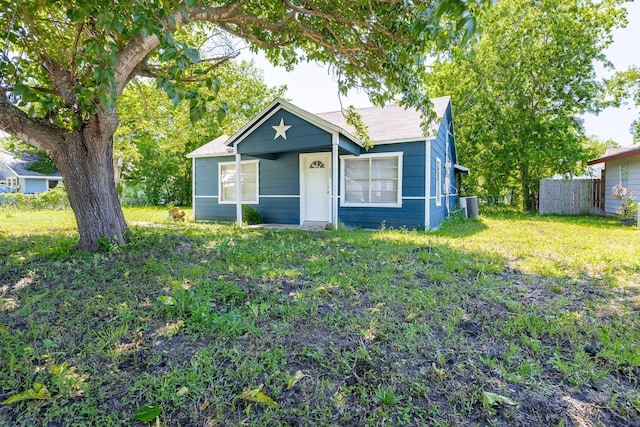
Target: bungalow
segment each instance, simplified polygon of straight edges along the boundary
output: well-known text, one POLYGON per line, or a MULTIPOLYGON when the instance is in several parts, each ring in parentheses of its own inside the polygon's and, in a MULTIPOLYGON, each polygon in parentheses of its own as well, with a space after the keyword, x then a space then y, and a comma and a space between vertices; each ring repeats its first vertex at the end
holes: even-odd
POLYGON ((63 183, 61 174, 57 171, 50 174, 45 174, 30 170, 29 165, 36 161, 41 160, 36 154, 28 152, 13 153, 4 149, 0 149, 0 184, 9 187, 16 192, 27 194, 41 193, 53 188, 63 183))
POLYGON ((632 197, 640 196, 640 144, 621 148, 607 149, 604 156, 590 161, 587 164, 591 166, 600 165, 605 165, 601 175, 604 182, 604 208, 605 214, 611 215, 615 215, 618 207, 621 204, 620 195, 614 196, 613 191, 614 186, 620 186, 630 190, 632 197))
POLYGON ((308 224, 331 224, 335 228, 340 223, 350 227, 377 228, 382 226, 415 229, 435 229, 458 205, 459 173, 469 173, 468 169, 457 164, 451 104, 449 96, 432 100, 437 119, 425 127, 418 111, 394 105, 357 109, 375 145, 367 151, 341 112, 313 114, 281 99, 275 100, 231 137, 222 136, 204 145, 187 155, 193 162, 193 207, 195 220, 242 222, 242 205, 248 205, 258 210, 266 223, 303 225, 308 224))

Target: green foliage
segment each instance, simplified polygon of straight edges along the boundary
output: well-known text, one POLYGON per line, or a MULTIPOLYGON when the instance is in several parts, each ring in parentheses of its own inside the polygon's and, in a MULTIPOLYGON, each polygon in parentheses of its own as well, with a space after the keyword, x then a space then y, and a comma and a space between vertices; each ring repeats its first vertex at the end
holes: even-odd
POLYGON ((1 404, 5 405, 9 405, 15 403, 27 400, 47 400, 51 398, 51 396, 48 390, 44 385, 39 383, 35 383, 32 388, 28 389, 21 393, 16 394, 5 399, 1 404))
POLYGON ((70 206, 64 186, 59 185, 54 188, 41 193, 33 194, 11 193, 4 193, 0 194, 0 206, 7 208, 13 208, 19 210, 61 210, 68 209, 70 206))
MULTIPOLYGON (((135 74, 120 74, 122 67, 127 67, 144 76, 152 75, 175 106, 185 99, 189 105, 189 118, 193 123, 207 114, 221 84, 216 74, 210 72, 234 55, 232 45, 221 30, 248 41, 253 49, 263 49, 274 63, 290 67, 302 59, 328 63, 336 72, 342 92, 355 86, 367 88, 378 103, 396 93, 404 93, 403 102, 417 106, 426 105, 419 89, 426 51, 446 50, 452 43, 466 42, 474 35, 476 26, 474 13, 485 1, 439 1, 434 4, 371 2, 362 4, 339 0, 321 6, 319 11, 297 7, 295 15, 279 1, 240 4, 231 8, 208 2, 152 3, 129 0, 114 5, 91 1, 80 4, 51 3, 45 6, 35 1, 8 1, 2 2, 4 12, 0 17, 0 38, 6 43, 0 67, 1 85, 11 91, 12 101, 32 117, 49 118, 53 125, 67 130, 77 129, 103 106, 108 109, 114 108, 124 84, 135 74), (182 84, 196 81, 214 92, 209 94, 182 84), (208 45, 200 43, 207 38, 216 39, 208 45), (130 57, 133 48, 139 48, 140 52, 130 57), (246 25, 246 17, 252 17, 250 25, 246 25), (70 73, 74 82, 65 81, 70 73), (223 13, 215 8, 230 9, 223 13), (22 56, 10 52, 25 52, 22 56)), ((222 116, 231 110, 220 104, 213 110, 222 116)))
POLYGON ((158 405, 152 406, 145 405, 137 409, 134 415, 134 419, 140 421, 146 422, 150 422, 155 421, 158 416, 162 413, 162 406, 158 405))
MULTIPOLYGON (((206 118, 192 125, 189 106, 182 104, 174 105, 161 90, 148 81, 141 80, 127 88, 118 101, 120 124, 115 136, 115 149, 122 157, 121 179, 125 188, 144 188, 145 203, 156 205, 172 203, 181 206, 190 204, 192 195, 192 161, 184 156, 204 143, 223 134, 231 135, 265 106, 275 98, 283 96, 284 87, 269 88, 263 83, 261 73, 252 64, 245 62, 238 63, 228 62, 219 68, 216 88, 199 87, 194 82, 189 90, 198 90, 213 97, 207 107, 206 118), (214 113, 217 108, 222 108, 222 103, 229 113, 219 117, 214 113)), ((125 204, 140 204, 139 197, 125 190, 122 198, 125 204)))
POLYGON ((260 212, 256 209, 250 206, 246 205, 242 205, 242 213, 243 223, 250 225, 262 224, 264 221, 260 212))
POLYGON ((42 160, 36 160, 28 164, 27 167, 28 170, 40 173, 44 175, 51 175, 59 171, 53 161, 49 159, 44 159, 42 160))
POLYGON ((620 227, 615 219, 532 215, 496 210, 473 221, 454 220, 434 233, 401 230, 313 232, 240 228, 226 224, 193 224, 185 228, 165 224, 166 208, 125 209, 127 220, 163 223, 164 227, 132 226, 131 243, 114 251, 91 253, 72 251, 75 225, 72 211, 3 211, 0 228, 3 286, 0 297, 0 400, 20 395, 26 399, 2 406, 0 424, 47 425, 61 424, 130 425, 135 422, 168 425, 198 425, 204 421, 221 425, 286 425, 295 419, 311 425, 558 425, 575 415, 573 405, 557 406, 557 397, 581 392, 579 405, 590 405, 582 420, 594 424, 632 424, 637 418, 640 326, 637 314, 640 248, 640 232, 620 227))
MULTIPOLYGON (((0 129, 48 153, 55 153, 54 158, 63 175, 76 166, 92 171, 66 183, 77 204, 81 248, 96 251, 98 236, 114 233, 120 241, 126 227, 110 181, 113 160, 102 155, 113 152, 113 136, 118 126, 120 97, 129 84, 149 77, 166 94, 173 106, 185 103, 189 106, 181 119, 192 125, 202 118, 215 116, 219 121, 243 108, 233 109, 231 98, 222 98, 221 66, 237 56, 236 40, 244 41, 250 49, 262 50, 273 64, 290 68, 300 61, 315 61, 326 65, 336 76, 340 92, 345 93, 351 88, 363 88, 377 105, 399 97, 401 105, 417 107, 426 113, 430 103, 423 86, 426 59, 431 55, 470 40, 475 30, 475 15, 489 0, 439 0, 432 2, 396 2, 336 0, 311 6, 276 0, 249 2, 123 0, 115 3, 92 0, 80 2, 42 2, 34 0, 2 0, 0 4, 0 89, 0 129), (89 205, 91 198, 79 193, 87 188, 96 188, 96 194, 108 198, 89 205), (82 212, 93 213, 92 222, 82 212)), ((160 134, 178 129, 183 132, 190 126, 172 126, 171 108, 161 112, 167 123, 149 126, 139 135, 123 134, 126 141, 137 140, 149 148, 139 150, 151 156, 158 154, 156 167, 151 165, 137 178, 149 177, 149 198, 153 203, 185 201, 190 176, 172 156, 180 157, 187 150, 185 140, 179 140, 175 151, 165 149, 172 140, 168 134, 164 147, 156 151, 150 147, 160 134), (163 171, 153 177, 153 170, 163 171)), ((190 141, 198 146, 220 132, 216 129, 190 141)), ((234 99, 253 105, 251 96, 242 96, 234 99)))
POLYGON ((625 197, 622 202, 617 208, 616 212, 618 216, 621 220, 634 219, 638 217, 638 203, 631 197, 625 197))
POLYGON ((373 142, 368 134, 368 129, 367 125, 363 122, 361 116, 356 112, 354 107, 350 106, 345 112, 345 116, 347 125, 354 127, 356 132, 356 135, 363 143, 364 148, 367 150, 373 147, 373 142))
MULTIPOLYGON (((640 104, 640 66, 633 66, 626 70, 617 72, 608 82, 607 85, 608 93, 612 99, 610 103, 616 106, 619 106, 625 103, 631 103, 638 107, 640 104)), ((640 116, 634 120, 631 126, 630 131, 635 140, 640 140, 640 116)))
POLYGON ((456 116, 456 139, 459 161, 473 166, 474 173, 465 181, 486 194, 503 194, 508 191, 513 193, 526 210, 536 210, 539 179, 559 173, 580 173, 595 152, 585 147, 586 140, 582 124, 577 115, 584 112, 597 110, 603 87, 595 78, 594 64, 599 61, 606 64, 603 52, 611 42, 613 29, 625 23, 622 1, 615 0, 572 3, 549 0, 534 2, 523 0, 508 0, 498 2, 478 19, 483 29, 477 41, 467 48, 455 46, 449 55, 442 55, 434 65, 432 77, 428 84, 434 95, 452 95, 456 116))
POLYGON ((488 413, 493 414, 497 413, 494 407, 500 404, 503 404, 515 406, 518 404, 510 398, 495 393, 483 391, 482 394, 483 398, 482 402, 483 406, 488 413))

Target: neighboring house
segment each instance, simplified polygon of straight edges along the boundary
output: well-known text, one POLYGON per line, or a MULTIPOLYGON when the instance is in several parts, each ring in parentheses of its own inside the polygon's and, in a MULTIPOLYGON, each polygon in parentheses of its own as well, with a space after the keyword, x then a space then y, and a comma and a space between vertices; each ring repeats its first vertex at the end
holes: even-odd
POLYGON ((433 99, 437 119, 426 128, 430 134, 426 138, 419 112, 394 105, 357 110, 366 126, 375 146, 366 151, 341 112, 313 114, 280 99, 275 100, 231 137, 220 137, 186 155, 193 160, 193 208, 195 220, 235 221, 241 224, 241 204, 248 205, 260 211, 265 223, 282 224, 327 224, 366 228, 405 227, 412 229, 434 229, 458 206, 458 174, 469 170, 457 164, 450 97, 433 99), (239 167, 241 188, 236 188, 236 171, 239 167))
POLYGON ((600 164, 604 165, 602 176, 604 183, 604 210, 606 214, 615 215, 618 207, 621 203, 621 199, 613 197, 613 187, 617 185, 630 189, 634 198, 639 202, 640 190, 640 144, 621 148, 607 149, 603 157, 589 161, 588 165, 595 166, 600 164))
POLYGON ((62 175, 58 172, 48 175, 42 174, 28 169, 29 164, 40 159, 37 155, 27 152, 14 153, 0 148, 0 185, 5 185, 11 188, 15 192, 27 194, 41 193, 62 184, 62 175))

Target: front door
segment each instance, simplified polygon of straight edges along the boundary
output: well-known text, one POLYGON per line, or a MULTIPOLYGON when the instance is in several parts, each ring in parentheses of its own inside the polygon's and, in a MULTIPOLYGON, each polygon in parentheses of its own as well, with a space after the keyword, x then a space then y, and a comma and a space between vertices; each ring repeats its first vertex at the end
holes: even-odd
POLYGON ((330 174, 331 172, 330 153, 319 153, 317 154, 304 154, 300 155, 301 175, 300 179, 301 185, 301 225, 306 221, 323 222, 331 222, 330 174))

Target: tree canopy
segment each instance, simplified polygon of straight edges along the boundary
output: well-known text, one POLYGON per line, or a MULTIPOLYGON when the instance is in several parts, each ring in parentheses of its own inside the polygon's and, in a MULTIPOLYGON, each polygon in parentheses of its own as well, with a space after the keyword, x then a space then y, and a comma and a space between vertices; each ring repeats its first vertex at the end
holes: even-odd
POLYGON ((400 93, 400 103, 425 108, 429 103, 422 89, 426 56, 468 40, 475 30, 474 12, 485 0, 388 1, 358 0, 219 0, 124 0, 116 2, 97 0, 0 0, 0 129, 47 153, 61 171, 80 234, 79 249, 98 249, 98 239, 107 238, 123 244, 127 229, 114 184, 113 157, 113 137, 118 125, 117 101, 131 80, 138 76, 151 76, 175 103, 187 99, 192 120, 228 112, 222 103, 217 112, 209 109, 220 83, 212 71, 232 55, 232 46, 218 43, 223 48, 208 54, 189 37, 194 31, 215 38, 230 34, 249 43, 252 49, 262 49, 274 64, 292 68, 300 60, 320 61, 330 66, 338 77, 341 92, 353 87, 363 87, 377 104, 400 93), (208 94, 184 86, 185 82, 199 82, 213 92, 208 94))
MULTIPOLYGON (((193 163, 184 156, 204 143, 223 134, 231 135, 275 98, 284 96, 285 87, 267 88, 262 79, 262 73, 252 63, 242 62, 227 62, 215 70, 221 85, 216 99, 209 102, 209 107, 215 111, 219 110, 223 101, 228 112, 224 117, 211 116, 190 124, 190 108, 183 103, 176 105, 149 79, 139 80, 128 86, 118 100, 120 123, 115 135, 115 148, 120 168, 117 173, 120 177, 120 183, 134 189, 141 188, 144 192, 144 201, 151 204, 172 203, 183 205, 191 203, 192 189, 191 169, 193 163)), ((206 88, 200 88, 202 94, 212 93, 206 88)))
POLYGON ((503 194, 508 190, 519 196, 525 209, 536 210, 539 180, 557 173, 575 172, 595 154, 585 146, 586 137, 578 113, 598 110, 603 83, 597 80, 594 67, 596 60, 608 65, 603 51, 612 42, 611 29, 625 24, 625 11, 619 0, 567 2, 554 0, 502 0, 479 17, 479 24, 483 29, 478 41, 468 47, 454 47, 449 54, 440 56, 433 66, 432 78, 428 80, 430 89, 436 94, 451 94, 455 108, 457 145, 461 161, 472 166, 474 172, 469 183, 489 194, 503 194))
MULTIPOLYGON (((624 103, 632 102, 635 106, 640 107, 640 66, 634 66, 624 71, 617 72, 608 83, 609 94, 613 97, 612 104, 618 106, 624 103)), ((636 141, 640 141, 640 115, 632 123, 630 127, 630 132, 636 141)))

